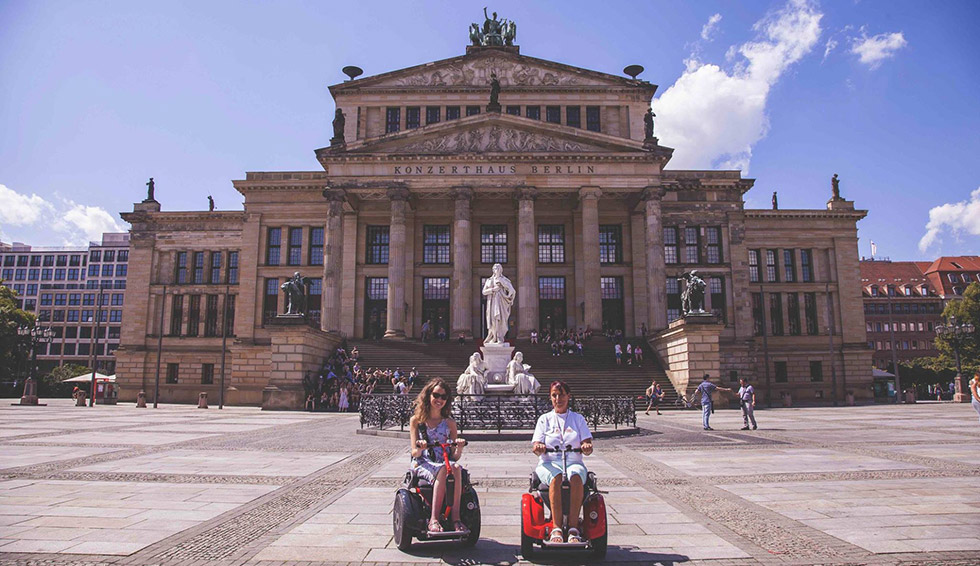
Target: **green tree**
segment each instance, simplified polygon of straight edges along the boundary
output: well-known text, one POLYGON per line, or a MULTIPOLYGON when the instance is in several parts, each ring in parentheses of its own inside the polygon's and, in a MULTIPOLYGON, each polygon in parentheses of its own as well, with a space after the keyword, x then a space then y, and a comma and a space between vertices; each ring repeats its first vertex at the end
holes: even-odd
POLYGON ((16 293, 11 289, 2 285, 0 280, 0 381, 11 384, 16 380, 22 381, 22 373, 27 367, 27 359, 28 351, 26 341, 18 335, 18 327, 25 326, 32 327, 35 322, 35 315, 18 307, 16 293))
POLYGON ((47 396, 67 396, 77 386, 87 391, 91 388, 85 384, 73 383, 63 383, 63 380, 68 379, 82 375, 91 375, 92 370, 85 366, 69 363, 56 367, 40 379, 39 388, 44 390, 47 396))
MULTIPOLYGON (((975 328, 972 338, 962 342, 959 350, 962 368, 964 373, 976 371, 980 365, 980 283, 974 282, 967 287, 960 300, 949 301, 943 312, 944 318, 948 323, 954 316, 957 324, 971 323, 975 328)), ((941 363, 947 368, 955 369, 955 360, 954 349, 950 340, 938 336, 935 343, 940 352, 941 363)))

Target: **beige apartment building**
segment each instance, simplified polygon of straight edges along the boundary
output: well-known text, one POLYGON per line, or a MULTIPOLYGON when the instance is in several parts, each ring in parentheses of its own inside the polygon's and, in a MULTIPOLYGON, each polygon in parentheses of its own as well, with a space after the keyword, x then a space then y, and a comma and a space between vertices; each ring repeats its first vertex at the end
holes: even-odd
POLYGON ((866 341, 856 223, 867 214, 836 194, 817 210, 748 210, 742 197, 755 183, 735 171, 685 171, 667 169, 673 150, 660 145, 644 121, 656 84, 521 55, 517 46, 469 47, 464 55, 333 85, 329 90, 342 116, 329 146, 316 150, 317 171, 250 172, 233 184, 245 199, 244 212, 166 212, 150 197, 122 216, 132 224, 129 278, 117 368, 123 399, 151 389, 159 372, 161 401, 193 401, 201 390, 217 395, 223 363, 228 403, 269 404, 270 391, 286 390, 319 364, 340 338, 418 339, 423 321, 451 336, 483 337, 482 287, 496 262, 518 290, 510 325, 512 338, 523 339, 534 329, 622 329, 626 336, 645 334, 676 388, 683 391, 705 371, 725 383, 749 376, 761 392, 807 402, 871 398, 871 356, 866 341), (311 278, 306 325, 284 321, 281 285, 296 272, 311 278), (681 275, 695 269, 707 283, 705 306, 713 317, 681 318, 681 275), (490 104, 492 78, 499 82, 499 109, 490 104))

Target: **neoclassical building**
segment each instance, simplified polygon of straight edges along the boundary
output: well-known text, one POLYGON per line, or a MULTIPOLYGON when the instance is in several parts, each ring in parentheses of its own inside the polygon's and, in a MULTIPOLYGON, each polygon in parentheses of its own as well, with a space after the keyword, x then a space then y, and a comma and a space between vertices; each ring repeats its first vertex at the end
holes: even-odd
POLYGON ((643 330, 678 390, 705 371, 725 382, 747 375, 762 389, 809 401, 869 397, 871 357, 866 345, 855 223, 867 214, 836 194, 824 208, 801 210, 746 210, 743 197, 755 182, 736 171, 692 171, 667 169, 673 151, 647 132, 644 118, 657 87, 646 81, 579 68, 522 55, 517 46, 469 46, 464 55, 330 86, 339 114, 330 146, 316 149, 317 171, 250 172, 233 184, 244 197, 244 212, 165 212, 152 197, 121 216, 132 224, 129 282, 117 372, 126 398, 151 388, 160 374, 160 400, 190 401, 219 385, 222 363, 229 403, 261 403, 271 384, 282 387, 322 360, 327 348, 341 338, 417 339, 426 320, 434 331, 480 338, 485 327, 481 288, 494 263, 500 263, 517 290, 510 331, 519 340, 535 329, 613 328, 635 337, 643 330), (280 285, 296 272, 311 278, 307 325, 286 324, 275 316, 285 310, 280 285), (707 283, 705 306, 714 316, 682 319, 680 275, 695 269, 707 283))

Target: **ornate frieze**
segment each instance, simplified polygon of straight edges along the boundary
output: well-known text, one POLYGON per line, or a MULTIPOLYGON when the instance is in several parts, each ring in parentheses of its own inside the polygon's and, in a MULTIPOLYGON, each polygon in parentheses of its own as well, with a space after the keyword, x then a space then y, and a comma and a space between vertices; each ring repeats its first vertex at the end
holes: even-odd
POLYGON ((603 151, 598 147, 552 136, 493 125, 449 134, 445 136, 413 142, 390 150, 389 153, 402 154, 445 154, 468 153, 517 152, 571 152, 578 153, 603 151))
POLYGON ((491 73, 495 73, 502 87, 515 86, 561 86, 582 84, 580 78, 572 74, 542 67, 534 66, 495 56, 490 56, 473 60, 457 62, 435 69, 394 79, 393 86, 484 86, 489 84, 491 73))

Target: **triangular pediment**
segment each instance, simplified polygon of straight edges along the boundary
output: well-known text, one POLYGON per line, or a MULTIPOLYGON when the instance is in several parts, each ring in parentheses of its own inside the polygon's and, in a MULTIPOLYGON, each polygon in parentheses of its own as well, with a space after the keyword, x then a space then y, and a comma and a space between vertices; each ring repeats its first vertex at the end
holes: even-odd
POLYGON ((496 73, 502 89, 535 87, 540 88, 563 87, 634 87, 647 84, 654 91, 655 85, 631 79, 495 49, 479 49, 465 55, 334 85, 330 90, 335 94, 350 89, 366 90, 412 88, 460 88, 473 87, 485 89, 490 81, 491 73, 496 73))
POLYGON ((487 113, 361 141, 347 146, 345 154, 407 154, 430 155, 515 153, 557 153, 561 154, 578 153, 641 153, 645 151, 641 142, 500 113, 487 113))

